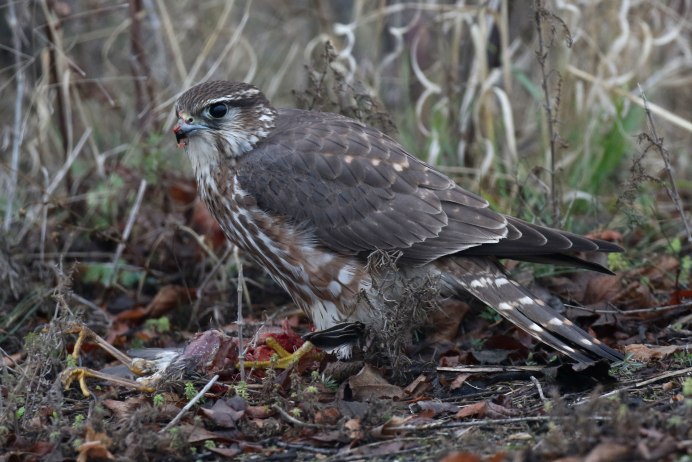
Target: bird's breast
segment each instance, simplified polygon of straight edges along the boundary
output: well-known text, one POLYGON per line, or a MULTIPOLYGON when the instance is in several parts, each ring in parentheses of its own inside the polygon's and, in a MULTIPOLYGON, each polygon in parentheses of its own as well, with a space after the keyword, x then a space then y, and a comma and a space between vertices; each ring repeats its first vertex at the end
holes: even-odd
POLYGON ((204 177, 198 177, 198 186, 201 196, 228 239, 261 265, 292 297, 296 303, 310 315, 316 324, 327 326, 348 318, 346 313, 354 309, 360 291, 370 287, 369 276, 363 265, 350 256, 340 255, 319 245, 309 231, 299 229, 283 216, 264 211, 259 208, 255 197, 241 188, 232 169, 223 169, 204 177), (339 317, 333 320, 319 319, 326 316, 339 317))

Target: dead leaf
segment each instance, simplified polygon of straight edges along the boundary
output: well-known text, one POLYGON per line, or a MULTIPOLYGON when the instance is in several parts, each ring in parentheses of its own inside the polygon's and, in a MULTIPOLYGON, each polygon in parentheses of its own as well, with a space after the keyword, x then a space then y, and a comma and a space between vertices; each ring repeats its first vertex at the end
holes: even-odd
POLYGON ((191 299, 195 297, 195 290, 186 287, 175 285, 167 285, 160 288, 156 295, 145 308, 146 316, 152 318, 156 318, 160 317, 184 303, 189 303, 191 299))
MULTIPOLYGON (((486 408, 486 416, 490 418, 503 418, 514 417, 520 415, 520 412, 517 410, 498 403, 492 401, 488 401, 486 408)), ((511 404, 511 401, 508 399, 504 399, 500 401, 502 401, 511 404)))
POLYGON ((442 462, 479 462, 482 460, 480 456, 472 453, 462 452, 452 452, 439 461, 442 462))
POLYGON ((605 241, 617 243, 622 243, 623 237, 621 233, 615 230, 606 229, 602 230, 596 231, 586 234, 586 237, 593 239, 605 240, 605 241))
POLYGON ((631 449, 623 445, 612 443, 600 443, 590 451, 584 460, 584 462, 611 462, 626 459, 631 449))
POLYGON ((347 381, 352 393, 353 399, 357 401, 362 401, 380 398, 395 398, 400 399, 403 395, 403 390, 399 387, 390 383, 384 379, 379 371, 369 365, 365 365, 358 374, 352 377, 347 381))
POLYGON ((370 433, 373 437, 378 438, 390 438, 395 437, 402 431, 397 428, 410 422, 416 416, 402 417, 394 416, 382 425, 376 427, 372 429, 370 433))
POLYGON ((469 305, 461 301, 453 299, 447 299, 440 303, 439 309, 432 311, 426 325, 430 325, 428 336, 431 343, 453 342, 457 337, 459 333, 459 325, 469 309, 469 305))
POLYGON ((112 444, 112 441, 105 433, 95 432, 89 424, 86 430, 85 441, 77 449, 78 453, 77 462, 88 462, 89 460, 102 459, 112 460, 114 457, 107 448, 112 444))
POLYGON ((456 404, 430 400, 431 401, 419 401, 410 405, 411 412, 419 413, 423 411, 432 411, 433 416, 438 414, 445 413, 450 413, 459 411, 459 406, 456 404))
POLYGON ((121 420, 129 418, 136 410, 140 409, 149 402, 149 398, 143 395, 137 395, 124 400, 104 399, 102 402, 103 406, 113 412, 116 417, 121 420))
POLYGON ((247 405, 245 412, 249 417, 257 419, 263 419, 267 418, 272 415, 273 411, 268 405, 247 405))
POLYGON ((364 435, 362 430, 361 423, 360 419, 350 419, 344 424, 344 428, 347 434, 350 439, 355 441, 363 439, 364 435))
POLYGON ((241 409, 235 409, 234 406, 230 405, 228 401, 220 399, 209 409, 203 408, 199 410, 216 425, 225 428, 236 428, 236 423, 242 418, 245 413, 244 406, 239 406, 241 409))
POLYGON ((671 381, 668 381, 661 385, 662 391, 671 391, 677 386, 675 382, 671 381))
POLYGON ((415 379, 406 387, 404 388, 404 392, 408 395, 413 398, 422 395, 431 389, 432 385, 429 379, 426 375, 422 374, 415 379))
POLYGON ((463 373, 465 374, 461 374, 457 375, 449 386, 450 390, 455 390, 461 388, 465 382, 472 374, 468 373, 463 373))
POLYGON ((316 424, 321 425, 335 425, 339 420, 342 416, 338 409, 334 407, 327 407, 317 411, 314 418, 316 424))
POLYGON ((456 418, 460 419, 473 416, 480 417, 485 416, 487 408, 487 401, 482 401, 468 405, 467 405, 459 409, 455 417, 456 418))
POLYGON ((215 453, 227 459, 231 459, 243 452, 237 444, 234 444, 229 447, 223 448, 215 447, 211 447, 207 448, 210 452, 215 453))
POLYGON ((631 354, 633 359, 642 362, 647 363, 653 360, 661 360, 676 352, 679 347, 674 345, 668 346, 655 346, 651 347, 641 344, 631 344, 625 346, 625 352, 631 354))
POLYGON ((184 434, 188 434, 187 441, 192 444, 197 443, 208 440, 227 440, 227 438, 219 434, 205 429, 199 426, 187 425, 180 425, 181 430, 184 434))
POLYGON ((581 302, 586 305, 594 303, 603 303, 608 302, 614 299, 620 290, 622 282, 622 278, 618 276, 614 277, 610 275, 597 274, 592 276, 587 283, 585 293, 582 299, 577 301, 581 302))

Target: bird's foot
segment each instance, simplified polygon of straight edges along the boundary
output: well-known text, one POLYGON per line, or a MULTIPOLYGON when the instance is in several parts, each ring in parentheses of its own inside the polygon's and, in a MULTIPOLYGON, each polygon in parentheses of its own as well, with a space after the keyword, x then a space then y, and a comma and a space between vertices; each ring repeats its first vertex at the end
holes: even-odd
MULTIPOLYGON (((134 375, 141 376, 152 373, 155 368, 153 362, 130 357, 113 346, 82 323, 74 322, 61 331, 66 334, 76 334, 77 338, 72 352, 68 357, 68 364, 78 364, 80 354, 85 341, 92 341, 99 347, 115 358, 128 368, 134 375)), ((142 383, 125 378, 84 367, 71 366, 62 372, 60 378, 65 389, 69 388, 76 379, 84 396, 88 398, 91 394, 86 384, 86 378, 94 378, 104 380, 116 385, 120 385, 146 392, 154 392, 153 388, 142 383)))
POLYGON ((277 340, 272 337, 267 337, 264 343, 275 352, 275 357, 268 360, 252 360, 243 362, 244 367, 263 369, 273 368, 286 369, 297 363, 310 352, 314 349, 314 345, 310 341, 305 341, 297 350, 292 353, 288 352, 277 340))
POLYGON ((155 391, 155 389, 139 382, 97 371, 89 368, 81 367, 69 367, 62 372, 60 376, 64 389, 69 389, 73 382, 77 379, 80 389, 85 397, 89 397, 91 393, 86 383, 86 378, 92 378, 104 380, 114 385, 119 385, 145 392, 150 393, 155 391))

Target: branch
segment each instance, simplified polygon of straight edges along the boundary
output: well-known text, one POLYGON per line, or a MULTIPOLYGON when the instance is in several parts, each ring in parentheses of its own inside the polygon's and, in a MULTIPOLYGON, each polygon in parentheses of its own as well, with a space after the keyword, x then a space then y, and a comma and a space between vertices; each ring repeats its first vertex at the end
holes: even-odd
POLYGON ((16 6, 14 1, 8 3, 8 10, 7 21, 12 33, 12 44, 15 57, 16 79, 16 89, 13 126, 12 127, 12 145, 10 171, 10 176, 8 188, 4 221, 3 228, 5 232, 9 231, 10 225, 12 220, 13 204, 15 198, 19 166, 20 150, 23 136, 21 124, 22 116, 22 105, 25 83, 25 75, 21 60, 21 43, 19 33, 19 24, 16 11, 16 6))
POLYGON ((651 135, 647 137, 649 141, 656 149, 664 162, 665 168, 670 184, 670 189, 666 188, 680 216, 686 231, 688 242, 692 244, 692 232, 679 194, 673 174, 668 151, 663 145, 663 139, 658 136, 651 112, 649 108, 648 103, 641 85, 638 84, 641 97, 647 117, 648 124, 651 135))

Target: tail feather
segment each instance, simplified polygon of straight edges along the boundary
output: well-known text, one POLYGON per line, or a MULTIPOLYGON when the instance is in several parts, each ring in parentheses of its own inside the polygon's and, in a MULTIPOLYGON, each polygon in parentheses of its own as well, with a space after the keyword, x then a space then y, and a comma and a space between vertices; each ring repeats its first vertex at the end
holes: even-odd
POLYGON ((579 362, 592 362, 597 359, 603 358, 613 361, 623 360, 622 354, 604 344, 564 317, 557 313, 506 274, 495 260, 485 258, 465 257, 439 260, 437 265, 443 276, 443 281, 454 290, 465 290, 494 309, 505 318, 534 337, 579 362))

